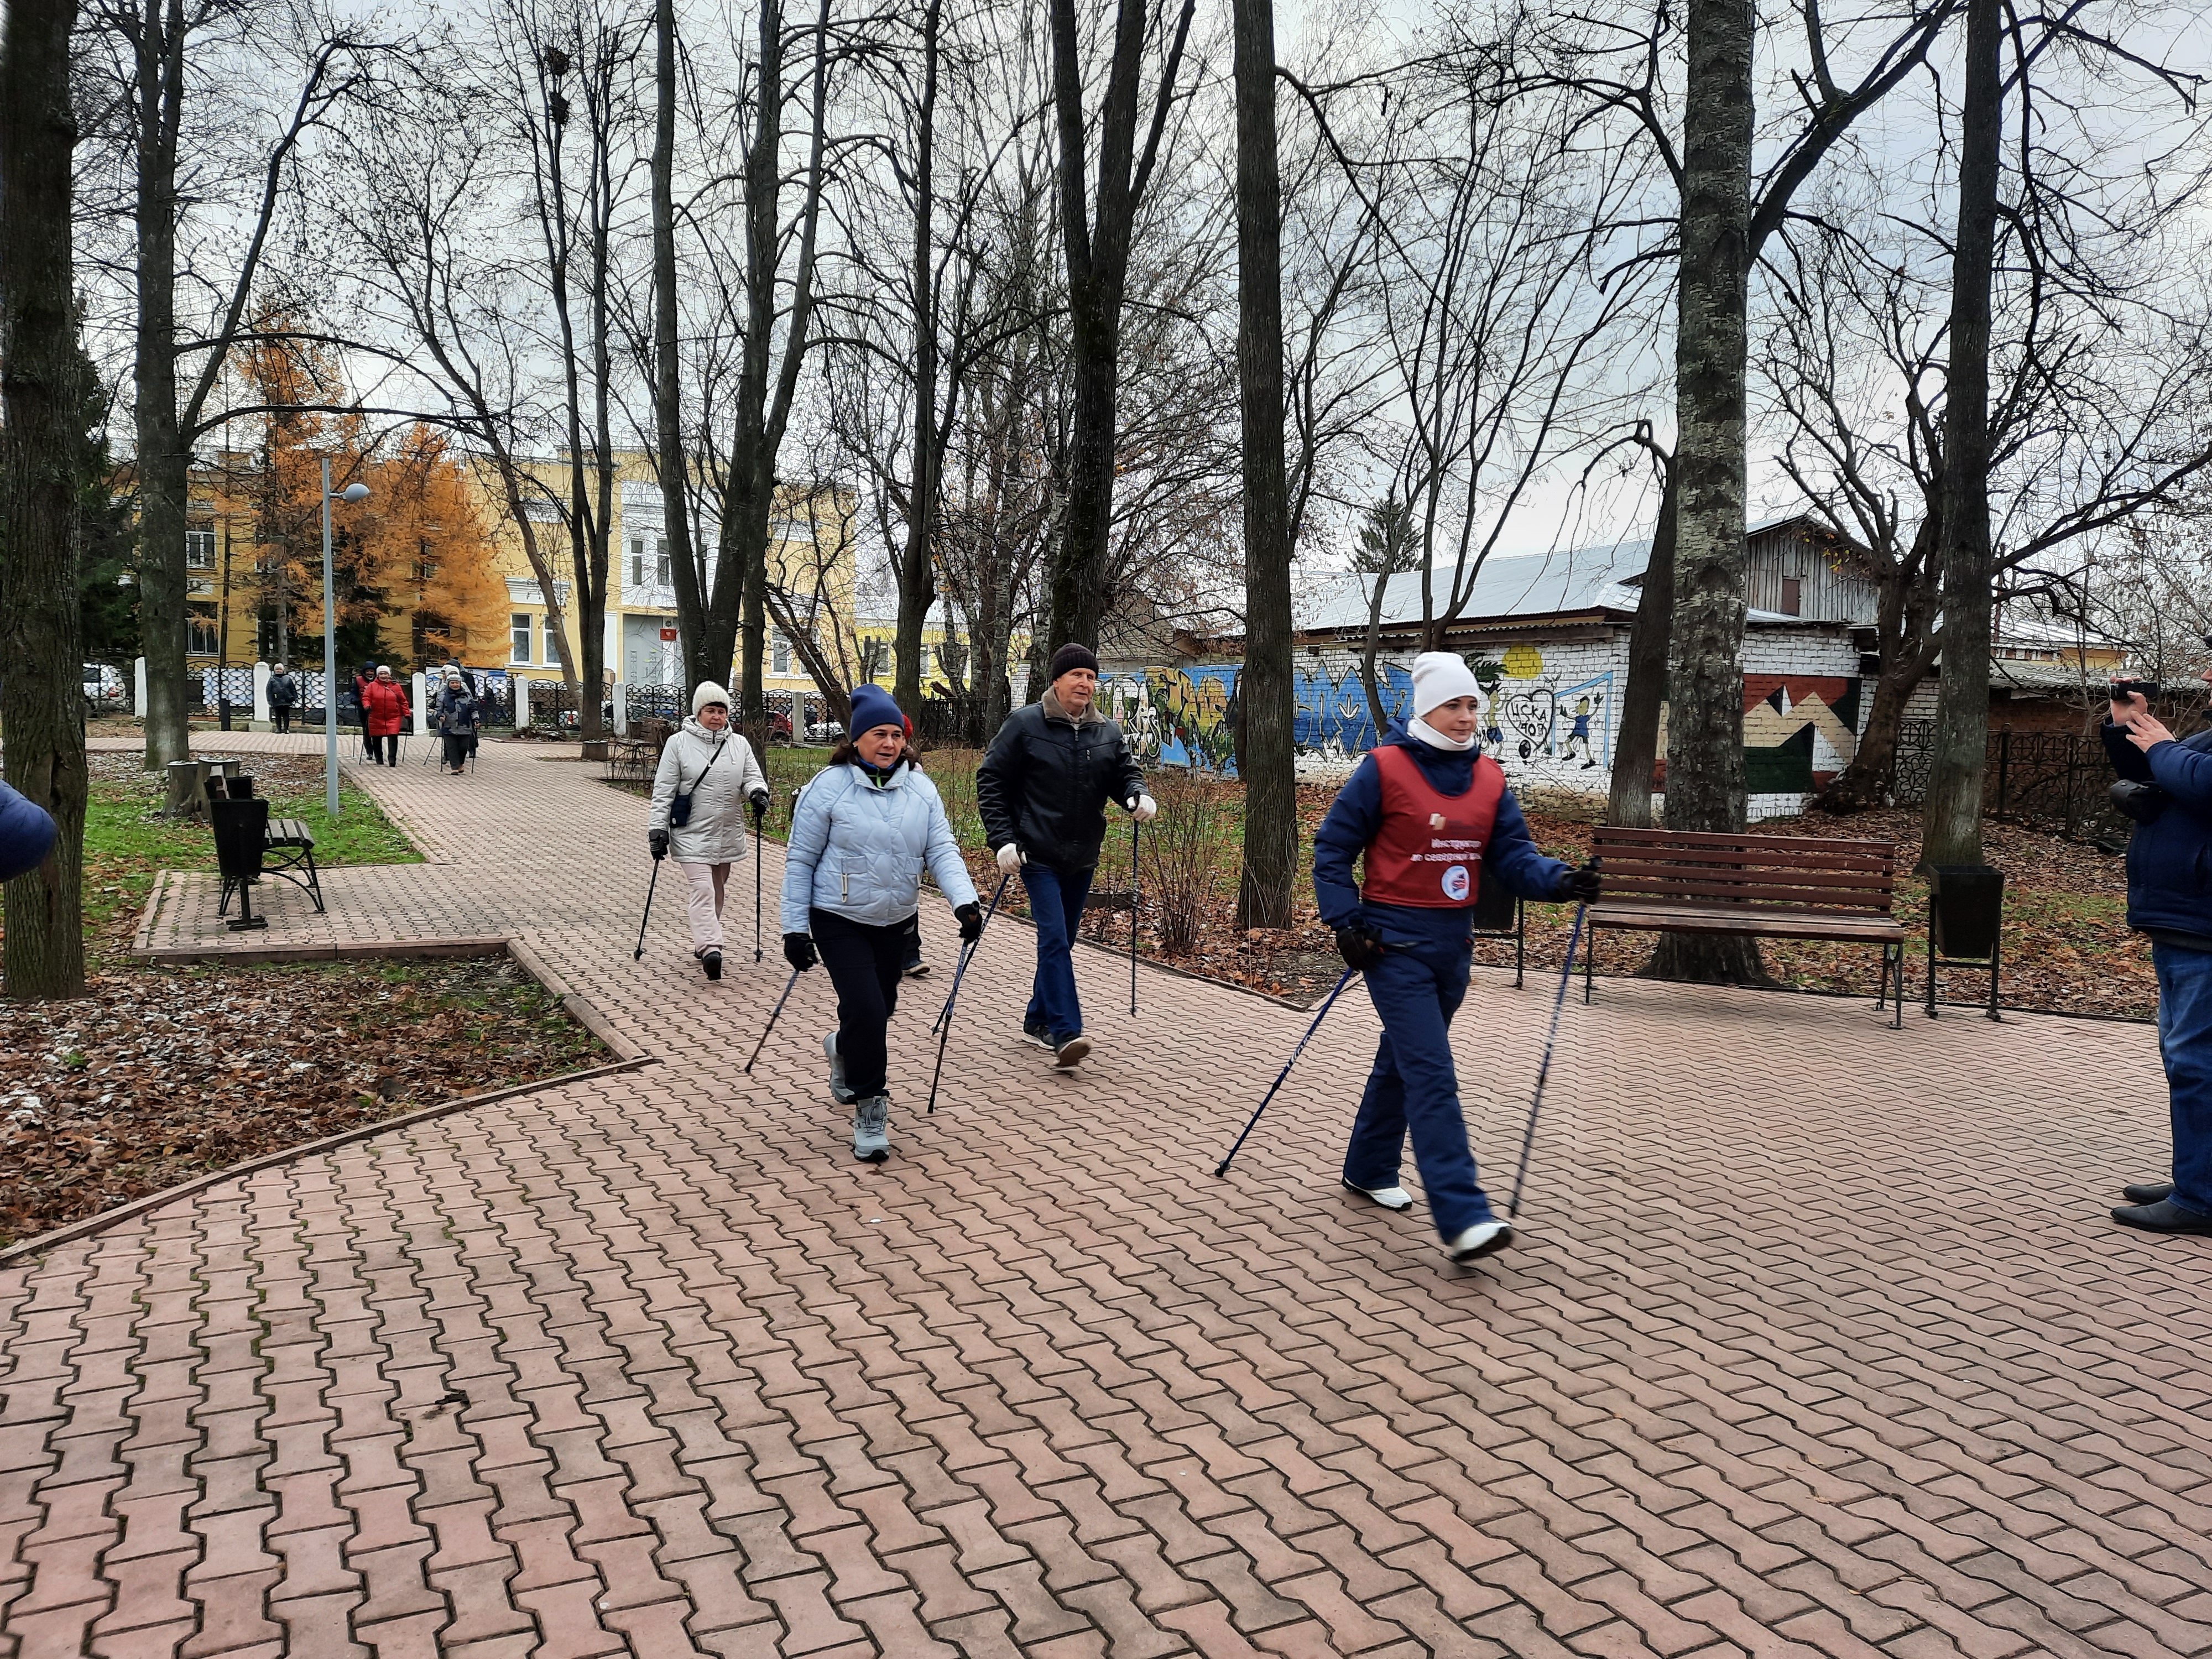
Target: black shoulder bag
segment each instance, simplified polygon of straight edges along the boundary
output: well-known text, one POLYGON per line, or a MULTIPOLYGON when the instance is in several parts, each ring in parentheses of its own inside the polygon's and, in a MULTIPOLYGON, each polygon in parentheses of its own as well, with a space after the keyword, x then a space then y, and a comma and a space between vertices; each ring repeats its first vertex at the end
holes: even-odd
POLYGON ((720 757, 722 749, 728 743, 726 738, 718 744, 706 768, 702 769, 699 780, 695 782, 692 790, 678 792, 672 799, 667 823, 672 829, 685 827, 690 820, 695 795, 698 787, 720 757))

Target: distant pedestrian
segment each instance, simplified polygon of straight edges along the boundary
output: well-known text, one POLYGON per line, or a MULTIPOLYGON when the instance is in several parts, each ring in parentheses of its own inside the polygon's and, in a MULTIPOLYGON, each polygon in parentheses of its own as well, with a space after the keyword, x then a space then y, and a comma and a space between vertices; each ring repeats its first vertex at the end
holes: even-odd
POLYGON ((732 863, 754 855, 744 823, 746 809, 763 813, 769 799, 766 778, 747 740, 729 729, 729 693, 719 684, 703 681, 692 694, 693 715, 664 744, 655 776, 649 817, 648 843, 655 860, 673 854, 687 880, 689 919, 696 957, 709 981, 720 978, 725 937, 720 917, 732 863))
POLYGON ((477 700, 459 670, 449 670, 434 705, 443 747, 442 769, 450 775, 462 775, 472 749, 479 718, 477 700))
POLYGON ((1140 823, 1158 811, 1118 724, 1103 717, 1095 706, 1098 661, 1087 647, 1072 643, 1059 647, 1049 661, 1050 684, 1039 702, 1015 711, 1000 728, 975 776, 980 815, 1001 871, 1020 872, 1036 930, 1037 967, 1023 1028, 1025 1038, 1054 1052, 1055 1066, 1073 1067, 1089 1054, 1073 971, 1072 951, 1105 835, 1104 804, 1118 801, 1140 823))
POLYGON ((285 663, 280 661, 276 665, 265 688, 266 701, 270 712, 274 731, 279 734, 289 733, 291 728, 292 712, 298 700, 298 686, 285 663))
POLYGON ((887 1023, 896 1006, 908 928, 918 915, 921 876, 927 867, 958 919, 963 943, 981 936, 982 914, 940 799, 930 781, 914 765, 899 711, 888 693, 869 685, 854 694, 850 726, 856 735, 834 750, 830 766, 806 786, 797 801, 787 849, 781 908, 786 958, 799 970, 823 962, 838 994, 838 1030, 824 1036, 833 1097, 854 1108, 854 1153, 863 1161, 881 1162, 888 1156, 887 1023))
POLYGON ((389 665, 380 665, 362 692, 371 759, 377 763, 398 766, 399 739, 413 711, 405 688, 396 680, 389 665))
POLYGON ((46 810, 4 782, 0 782, 0 881, 11 880, 40 868, 52 851, 58 836, 56 822, 46 810))
POLYGON ((374 664, 364 662, 356 672, 349 677, 349 684, 341 690, 340 722, 346 724, 357 724, 361 730, 364 758, 377 760, 377 749, 369 737, 366 700, 368 688, 374 681, 376 670, 374 664))

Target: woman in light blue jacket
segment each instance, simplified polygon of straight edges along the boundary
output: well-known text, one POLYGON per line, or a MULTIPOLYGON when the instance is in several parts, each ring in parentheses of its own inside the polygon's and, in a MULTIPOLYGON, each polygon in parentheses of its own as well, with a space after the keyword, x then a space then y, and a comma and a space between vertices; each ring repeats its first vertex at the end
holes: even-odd
POLYGON ((955 911, 963 943, 979 938, 983 921, 977 899, 939 795, 907 748, 903 718, 888 693, 869 685, 853 695, 849 739, 799 797, 787 848, 781 900, 785 956, 798 971, 824 963, 838 994, 839 1030, 824 1036, 833 1097, 854 1108, 854 1148, 857 1158, 878 1164, 889 1157, 886 1028, 902 975, 908 922, 917 914, 921 878, 926 867, 955 911))

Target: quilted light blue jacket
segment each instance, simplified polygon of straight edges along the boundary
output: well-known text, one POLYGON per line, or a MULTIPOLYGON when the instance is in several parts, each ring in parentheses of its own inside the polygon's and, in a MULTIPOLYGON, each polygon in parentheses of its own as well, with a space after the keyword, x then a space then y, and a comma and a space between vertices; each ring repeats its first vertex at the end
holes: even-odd
POLYGON ((977 898, 939 796, 928 777, 902 763, 879 785, 856 764, 827 769, 805 787, 797 804, 787 853, 781 902, 783 932, 811 933, 810 909, 821 908, 860 923, 879 927, 903 921, 918 911, 921 876, 927 868, 953 908, 977 898))

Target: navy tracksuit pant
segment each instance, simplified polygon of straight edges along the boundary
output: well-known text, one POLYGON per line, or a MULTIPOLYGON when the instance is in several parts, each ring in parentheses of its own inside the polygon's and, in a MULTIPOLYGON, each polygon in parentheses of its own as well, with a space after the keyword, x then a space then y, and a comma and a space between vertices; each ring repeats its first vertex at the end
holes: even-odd
POLYGON ((1468 1228, 1494 1218, 1480 1184, 1462 1113, 1448 1027, 1468 986, 1472 945, 1464 936, 1456 940, 1412 943, 1392 938, 1381 963, 1364 975, 1384 1030, 1347 1146, 1343 1176, 1352 1186, 1373 1189, 1397 1184, 1402 1146, 1410 1133, 1416 1166, 1440 1237, 1448 1242, 1468 1228))

